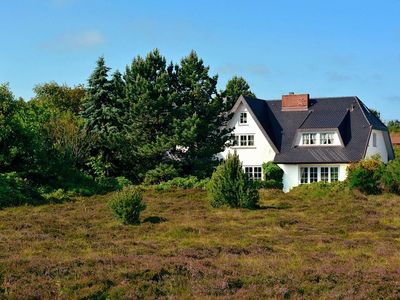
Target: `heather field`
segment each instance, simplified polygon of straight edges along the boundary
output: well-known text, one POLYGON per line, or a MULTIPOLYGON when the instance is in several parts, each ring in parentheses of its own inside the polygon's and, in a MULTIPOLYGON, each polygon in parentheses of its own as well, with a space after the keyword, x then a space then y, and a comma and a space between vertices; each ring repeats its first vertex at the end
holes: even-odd
POLYGON ((256 210, 216 209, 209 205, 205 191, 195 190, 146 191, 144 198, 147 208, 141 215, 142 224, 135 226, 121 225, 113 216, 107 204, 110 195, 81 198, 69 203, 29 207, 8 208, 0 211, 0 298, 11 299, 102 299, 195 298, 200 299, 219 298, 338 299, 398 299, 400 295, 400 197, 389 194, 368 197, 358 193, 333 193, 320 196, 301 193, 284 194, 279 191, 261 191, 261 208, 256 210))

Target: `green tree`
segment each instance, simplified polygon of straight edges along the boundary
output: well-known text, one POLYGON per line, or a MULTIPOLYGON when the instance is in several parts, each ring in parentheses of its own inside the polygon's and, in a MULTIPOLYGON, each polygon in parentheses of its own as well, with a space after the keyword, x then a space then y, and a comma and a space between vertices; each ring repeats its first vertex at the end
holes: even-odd
POLYGON ((392 120, 387 123, 387 126, 390 132, 400 132, 400 120, 392 120))
POLYGON ((88 165, 97 176, 109 176, 114 174, 115 170, 115 152, 118 148, 121 128, 121 117, 122 113, 118 102, 118 98, 113 95, 113 88, 115 81, 109 80, 108 75, 110 68, 105 65, 104 57, 100 57, 97 62, 97 66, 91 75, 88 81, 87 95, 84 102, 84 108, 82 115, 85 121, 85 127, 90 135, 94 138, 91 147, 91 155, 88 165), (100 168, 93 169, 93 166, 100 166, 100 168))
POLYGON ((250 90, 250 87, 246 80, 242 77, 235 76, 232 78, 227 82, 225 90, 222 92, 222 96, 225 97, 225 103, 227 112, 228 111, 230 111, 233 107, 240 95, 251 97, 255 98, 256 97, 254 93, 250 90))
POLYGON ((127 148, 126 155, 127 159, 130 163, 131 179, 134 175, 136 180, 141 180, 147 171, 154 168, 162 161, 168 160, 167 153, 174 143, 172 132, 173 110, 173 101, 176 94, 172 88, 171 77, 172 79, 172 68, 167 66, 165 58, 156 49, 143 58, 138 56, 133 60, 131 65, 126 68, 126 72, 124 77, 126 82, 126 101, 128 106, 129 112, 126 129, 124 133, 127 148))
POLYGON ((216 155, 224 149, 225 142, 229 139, 229 131, 226 127, 228 116, 224 111, 224 104, 223 99, 216 89, 218 76, 209 76, 209 67, 206 67, 201 59, 197 55, 193 50, 189 55, 181 60, 180 65, 175 67, 176 77, 176 89, 178 94, 175 100, 174 119, 174 134, 176 138, 176 145, 173 152, 181 166, 185 174, 190 174, 202 178, 210 175, 213 169, 219 162, 216 155))

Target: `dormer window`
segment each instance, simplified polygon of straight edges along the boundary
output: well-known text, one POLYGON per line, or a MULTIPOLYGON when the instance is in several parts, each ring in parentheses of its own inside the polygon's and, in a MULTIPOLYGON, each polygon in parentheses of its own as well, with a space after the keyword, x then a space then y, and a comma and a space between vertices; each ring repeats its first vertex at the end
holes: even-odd
POLYGON ((315 145, 317 140, 316 133, 303 133, 302 137, 303 145, 315 145))
POLYGON ((243 125, 246 124, 247 124, 247 112, 241 112, 240 115, 240 119, 239 124, 243 125))
POLYGON ((335 145, 335 135, 337 135, 333 132, 310 132, 308 133, 302 133, 301 138, 300 145, 308 145, 306 146, 312 145, 310 146, 319 145, 335 145))
POLYGON ((323 145, 330 145, 334 143, 334 134, 332 133, 320 133, 320 144, 323 145))

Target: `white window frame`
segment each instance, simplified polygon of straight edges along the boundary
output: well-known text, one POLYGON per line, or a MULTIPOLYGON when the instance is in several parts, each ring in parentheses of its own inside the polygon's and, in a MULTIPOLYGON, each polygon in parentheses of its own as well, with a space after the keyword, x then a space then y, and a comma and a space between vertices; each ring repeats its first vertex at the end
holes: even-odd
POLYGON ((377 147, 377 136, 376 132, 373 132, 372 135, 372 147, 377 147))
POLYGON ((257 165, 255 166, 243 166, 243 169, 245 173, 249 176, 249 179, 254 180, 263 180, 263 173, 262 166, 257 165), (255 176, 257 173, 257 177, 255 176))
POLYGON ((332 131, 325 131, 323 132, 302 132, 301 134, 300 145, 303 146, 335 146, 336 136, 336 132, 332 131), (310 142, 314 141, 314 143, 310 142), (326 141, 326 143, 323 142, 326 141))
POLYGON ((235 144, 233 147, 236 148, 255 148, 255 134, 249 134, 245 133, 247 134, 235 134, 234 138, 235 144), (243 140, 243 144, 242 146, 242 142, 243 140), (251 144, 249 142, 250 140, 251 144))
MULTIPOLYGON (((340 167, 337 165, 328 166, 324 165, 319 166, 311 165, 302 165, 304 166, 299 166, 299 184, 307 184, 311 183, 311 179, 312 178, 311 174, 312 172, 314 175, 315 167, 317 170, 317 176, 316 180, 312 181, 313 182, 318 182, 322 181, 327 182, 334 182, 339 181, 340 171, 340 167), (328 176, 327 180, 322 180, 321 170, 327 168, 328 168, 328 176), (304 169, 307 177, 305 182, 303 182, 302 173, 304 169), (336 180, 332 180, 333 170, 337 170, 336 176, 336 180)), ((314 180, 316 178, 314 177, 313 177, 314 180)))
POLYGON ((239 125, 248 125, 248 113, 246 112, 240 112, 239 117, 239 125))

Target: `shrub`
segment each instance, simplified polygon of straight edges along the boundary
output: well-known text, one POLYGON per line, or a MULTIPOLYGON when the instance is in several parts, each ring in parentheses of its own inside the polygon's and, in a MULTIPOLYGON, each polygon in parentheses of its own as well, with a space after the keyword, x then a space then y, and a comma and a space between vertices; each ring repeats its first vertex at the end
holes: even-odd
POLYGON ((270 180, 274 180, 278 183, 282 183, 283 181, 283 177, 284 173, 282 169, 276 164, 273 162, 262 163, 262 167, 265 178, 266 181, 270 180))
POLYGON ((382 177, 382 182, 386 191, 394 193, 400 194, 400 159, 396 159, 396 160, 389 161, 386 167, 383 172, 382 177))
POLYGON ((178 171, 171 165, 160 163, 155 169, 149 170, 146 174, 144 179, 144 183, 148 185, 156 184, 167 181, 174 178, 178 176, 178 171))
POLYGON ((142 201, 142 193, 139 189, 132 187, 127 187, 120 191, 116 192, 112 198, 109 204, 115 216, 124 224, 140 224, 140 213, 144 210, 146 206, 142 201))
POLYGON ((51 192, 42 194, 42 195, 47 202, 52 203, 62 203, 66 201, 70 201, 72 196, 75 194, 72 192, 67 192, 62 189, 58 189, 51 192))
POLYGON ((270 180, 260 181, 259 180, 253 181, 253 183, 254 187, 258 189, 283 189, 283 183, 272 179, 268 179, 270 180))
POLYGON ((211 201, 211 206, 218 207, 226 205, 232 207, 253 208, 257 207, 259 198, 258 190, 254 186, 251 180, 244 174, 243 169, 238 156, 236 154, 227 156, 229 157, 216 169, 211 178, 208 188, 209 194, 211 201))
POLYGON ((206 181, 200 181, 194 176, 189 176, 187 177, 177 177, 173 179, 166 182, 163 182, 155 186, 156 191, 157 190, 168 190, 176 188, 188 189, 193 188, 202 188, 202 186, 206 184, 206 181))
POLYGON ((120 176, 122 177, 101 177, 96 179, 97 185, 97 193, 104 193, 112 191, 118 191, 123 189, 123 188, 128 186, 132 184, 129 180, 124 177, 120 176))
POLYGON ((381 160, 377 157, 374 157, 352 164, 348 167, 348 182, 350 188, 357 188, 362 192, 368 194, 378 194, 382 191, 381 182, 382 172, 384 168, 384 165, 381 160))
POLYGON ((30 204, 32 205, 44 203, 44 199, 43 198, 34 186, 31 185, 28 181, 17 176, 15 172, 9 173, 0 174, 0 208, 23 205, 24 204, 30 204))
POLYGON ((302 199, 326 198, 331 198, 335 196, 341 195, 342 198, 346 196, 346 195, 350 195, 349 188, 345 182, 340 181, 329 183, 330 182, 325 182, 319 181, 321 182, 315 182, 308 184, 302 184, 298 186, 291 189, 289 193, 294 196, 296 196, 302 199))

